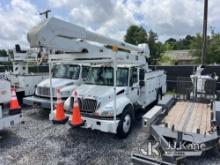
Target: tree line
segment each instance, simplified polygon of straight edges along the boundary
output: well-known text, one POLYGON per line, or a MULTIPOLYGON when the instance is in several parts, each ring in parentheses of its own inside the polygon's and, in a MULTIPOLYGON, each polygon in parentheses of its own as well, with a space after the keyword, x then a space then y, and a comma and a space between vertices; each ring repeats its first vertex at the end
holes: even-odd
MULTIPOLYGON (((195 64, 199 63, 200 61, 202 46, 203 41, 202 38, 202 34, 198 33, 194 35, 187 35, 183 38, 178 39, 178 40, 174 38, 170 38, 164 42, 162 44, 162 42, 158 40, 158 34, 152 30, 151 30, 147 32, 142 26, 132 25, 127 29, 125 36, 124 37, 124 41, 125 41, 132 44, 137 45, 141 43, 148 43, 150 51, 150 58, 146 60, 152 65, 160 63, 160 61, 167 61, 172 60, 167 56, 166 56, 165 52, 169 50, 186 50, 184 49, 190 50, 190 52, 195 59, 195 64)), ((208 42, 207 43, 207 51, 205 60, 206 64, 220 64, 220 34, 215 32, 213 28, 212 27, 210 35, 207 38, 208 42)))
POLYGON ((4 49, 0 49, 0 57, 8 57, 7 51, 4 49))

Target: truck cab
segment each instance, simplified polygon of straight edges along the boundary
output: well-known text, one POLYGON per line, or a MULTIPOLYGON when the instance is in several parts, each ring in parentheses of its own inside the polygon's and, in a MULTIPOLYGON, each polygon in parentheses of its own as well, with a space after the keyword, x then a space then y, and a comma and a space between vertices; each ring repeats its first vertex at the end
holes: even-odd
MULTIPOLYGON (((153 71, 153 72, 144 66, 124 65, 118 65, 116 75, 116 123, 117 127, 114 129, 114 122, 113 118, 114 112, 114 88, 113 84, 114 78, 114 68, 110 66, 97 65, 90 67, 87 78, 85 80, 84 84, 75 89, 79 95, 78 101, 80 109, 82 115, 84 120, 86 121, 83 127, 88 128, 100 130, 104 132, 109 132, 118 134, 121 137, 126 137, 130 132, 133 123, 135 112, 138 110, 143 110, 145 107, 161 98, 166 91, 166 76, 163 71, 153 71)), ((64 107, 67 113, 70 114, 72 110, 72 104, 73 98, 69 97, 65 102, 64 107)))
MULTIPOLYGON (((89 66, 88 65, 76 64, 60 64, 58 63, 52 66, 52 96, 56 101, 56 89, 60 89, 62 99, 64 100, 70 96, 73 90, 83 83, 83 81, 87 76, 89 68, 89 66)), ((35 95, 24 99, 24 103, 28 105, 36 105, 40 107, 45 109, 49 109, 50 107, 50 82, 49 78, 41 82, 36 86, 35 95)))

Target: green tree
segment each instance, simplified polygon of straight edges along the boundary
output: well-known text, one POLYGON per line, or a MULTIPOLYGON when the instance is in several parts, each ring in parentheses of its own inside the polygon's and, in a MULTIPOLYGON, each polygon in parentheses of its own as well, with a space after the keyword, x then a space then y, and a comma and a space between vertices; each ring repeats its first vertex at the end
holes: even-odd
POLYGON ((173 38, 169 38, 169 39, 164 42, 167 43, 168 43, 173 46, 173 50, 177 50, 190 49, 190 45, 193 38, 193 36, 189 35, 188 35, 184 38, 180 38, 182 39, 177 40, 173 38))
POLYGON ((175 60, 171 58, 167 55, 164 53, 163 53, 160 57, 158 64, 163 65, 174 65, 176 61, 175 60))
POLYGON ((174 45, 170 44, 165 42, 165 43, 161 45, 161 53, 163 53, 169 50, 174 50, 174 45))
POLYGON ((150 57, 148 61, 150 65, 151 64, 152 65, 157 64, 160 57, 160 55, 162 51, 162 43, 157 41, 158 40, 158 36, 157 33, 156 33, 151 30, 150 30, 148 34, 148 43, 150 51, 151 56, 150 57))
POLYGON ((173 38, 168 38, 170 39, 166 40, 164 44, 169 45, 172 47, 172 51, 175 47, 177 42, 177 40, 173 38))
MULTIPOLYGON (((213 30, 211 33, 211 36, 208 36, 207 43, 207 51, 205 57, 205 63, 208 64, 220 63, 220 34, 216 33, 213 30)), ((194 57, 196 57, 196 63, 200 63, 201 59, 201 55, 202 45, 203 41, 202 36, 201 34, 196 34, 196 36, 192 39, 191 44, 191 52, 194 57)))
POLYGON ((147 43, 147 34, 144 28, 140 26, 135 25, 131 25, 127 30, 126 34, 124 38, 125 41, 131 44, 136 45, 140 44, 141 43, 147 43))
POLYGON ((213 33, 212 35, 211 33, 211 38, 209 40, 207 50, 207 54, 205 58, 206 63, 209 64, 213 64, 215 63, 220 64, 220 34, 213 33))
POLYGON ((8 55, 6 50, 2 49, 1 51, 0 49, 0 56, 3 57, 7 57, 8 55))

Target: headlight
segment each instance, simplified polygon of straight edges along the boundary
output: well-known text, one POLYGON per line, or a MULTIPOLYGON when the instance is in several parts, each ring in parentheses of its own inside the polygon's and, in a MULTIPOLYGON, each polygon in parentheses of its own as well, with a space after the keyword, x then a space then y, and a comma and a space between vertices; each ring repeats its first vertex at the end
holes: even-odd
POLYGON ((114 116, 114 108, 111 106, 108 106, 104 107, 103 111, 100 113, 100 116, 114 116))
POLYGON ((99 115, 102 116, 114 116, 114 113, 111 111, 104 111, 99 115))

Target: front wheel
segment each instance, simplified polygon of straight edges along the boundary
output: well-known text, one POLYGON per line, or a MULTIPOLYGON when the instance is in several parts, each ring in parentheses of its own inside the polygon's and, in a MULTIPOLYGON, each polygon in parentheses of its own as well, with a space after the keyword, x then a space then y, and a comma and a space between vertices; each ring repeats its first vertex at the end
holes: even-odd
POLYGON ((121 117, 120 118, 119 124, 117 128, 117 136, 120 138, 126 138, 129 134, 131 131, 131 129, 133 125, 133 117, 134 117, 133 113, 133 109, 129 106, 127 106, 123 112, 121 117))

